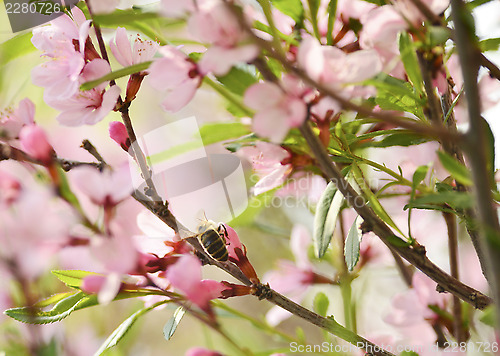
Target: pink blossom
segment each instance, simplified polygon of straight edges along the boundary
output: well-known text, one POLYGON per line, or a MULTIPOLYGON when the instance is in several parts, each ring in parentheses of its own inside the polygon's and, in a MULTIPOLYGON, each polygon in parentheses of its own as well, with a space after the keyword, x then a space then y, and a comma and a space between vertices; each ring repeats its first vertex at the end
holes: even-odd
POLYGON ((134 40, 132 48, 130 42, 126 29, 122 27, 117 27, 115 38, 113 38, 109 43, 111 51, 119 63, 123 66, 129 66, 151 60, 159 48, 159 44, 156 42, 148 40, 144 41, 138 37, 134 40))
POLYGON ((4 137, 7 139, 13 139, 18 137, 22 127, 26 125, 30 125, 34 124, 35 106, 31 100, 26 98, 19 102, 18 107, 14 110, 9 108, 0 114, 0 138, 4 137))
POLYGON ((284 84, 286 91, 274 84, 268 82, 255 84, 246 90, 244 97, 244 104, 257 111, 253 119, 253 131, 260 136, 268 138, 275 143, 282 142, 291 128, 300 126, 305 121, 307 109, 306 104, 302 98, 306 91, 297 90, 299 86, 298 82, 290 77, 286 77, 284 84))
POLYGON ((292 168, 291 164, 282 164, 282 162, 290 157, 290 153, 284 149, 277 145, 261 141, 257 141, 254 146, 249 146, 241 148, 238 152, 239 155, 244 157, 252 162, 252 167, 259 177, 260 179, 252 189, 252 194, 257 195, 277 187, 284 183, 292 168))
MULTIPOLYGON (((280 293, 285 294, 298 304, 303 299, 307 292, 308 288, 315 282, 318 275, 313 271, 313 267, 308 258, 308 247, 312 241, 309 232, 305 226, 299 225, 295 225, 292 231, 290 240, 290 244, 296 263, 285 260, 279 260, 277 269, 265 274, 264 280, 270 284, 273 289, 280 293)), ((273 307, 266 316, 267 321, 272 325, 276 325, 291 315, 289 312, 281 310, 279 307, 273 307)))
POLYGON ((69 229, 76 221, 75 217, 65 204, 54 200, 50 191, 36 187, 25 187, 15 202, 10 205, 8 210, 2 209, 0 216, 0 246, 0 261, 9 261, 15 266, 19 274, 25 278, 32 279, 41 275, 50 265, 58 251, 67 243, 69 236, 69 229))
POLYGON ((224 224, 224 226, 227 232, 227 241, 228 243, 227 248, 229 257, 231 257, 237 260, 238 259, 238 255, 236 254, 235 249, 238 248, 243 252, 244 248, 239 238, 239 237, 234 229, 226 224, 224 224))
MULTIPOLYGON (((89 91, 81 91, 75 94, 71 98, 64 100, 57 98, 45 98, 47 103, 56 109, 62 111, 57 118, 60 123, 66 126, 70 126, 93 125, 100 121, 114 108, 120 92, 120 88, 115 85, 105 91, 106 83, 102 83, 89 91)), ((94 59, 85 66, 80 78, 84 81, 90 81, 101 77, 111 71, 110 67, 107 61, 100 59, 94 59)))
POLYGON ((171 285, 183 292, 189 300, 205 311, 209 310, 209 301, 221 296, 221 292, 227 288, 219 282, 212 280, 201 280, 201 262, 195 257, 189 254, 185 254, 176 263, 167 270, 167 279, 170 281, 171 285))
POLYGON ((222 356, 224 355, 215 351, 214 351, 199 347, 195 347, 188 349, 185 355, 186 356, 222 356))
POLYGON ((34 84, 46 88, 46 92, 44 94, 46 99, 57 99, 61 100, 68 99, 76 93, 80 84, 79 77, 85 64, 85 43, 88 36, 90 24, 90 20, 86 20, 82 12, 75 6, 72 10, 72 14, 75 21, 67 15, 63 15, 52 21, 49 26, 40 27, 33 30, 33 35, 32 42, 36 47, 44 52, 43 56, 50 58, 48 62, 43 63, 32 70, 32 80, 34 84), (79 50, 75 50, 74 40, 78 40, 79 44, 79 50))
POLYGON ((175 112, 181 109, 192 99, 201 82, 202 77, 198 71, 197 65, 178 49, 172 46, 163 46, 158 50, 163 57, 156 59, 150 67, 148 79, 151 86, 155 89, 161 91, 166 91, 166 96, 162 103, 162 107, 167 111, 175 112))
POLYGON ((283 197, 292 197, 298 200, 305 199, 312 203, 317 203, 323 192, 327 184, 324 178, 314 174, 302 172, 298 172, 291 177, 290 182, 276 192, 276 196, 283 197))
POLYGON ((396 295, 393 299, 391 312, 384 318, 386 322, 395 326, 408 326, 426 321, 427 320, 432 321, 439 317, 428 307, 431 305, 444 309, 450 296, 436 292, 436 283, 420 272, 415 272, 412 281, 412 288, 405 292, 396 295))
POLYGON ((143 236, 136 236, 135 239, 138 250, 144 253, 150 253, 162 257, 173 251, 173 248, 164 242, 177 242, 181 241, 180 237, 169 227, 155 216, 148 211, 144 210, 137 215, 137 225, 144 234, 143 236))
POLYGON ((4 171, 0 170, 0 203, 6 204, 8 206, 15 202, 19 197, 21 193, 22 187, 21 182, 8 173, 4 171))
POLYGON ((211 72, 217 75, 224 75, 230 70, 233 65, 239 62, 246 62, 254 58, 258 55, 258 47, 253 45, 244 45, 235 47, 227 48, 215 46, 208 49, 201 59, 198 64, 202 74, 205 75, 211 72))
POLYGON ((348 22, 350 18, 357 19, 361 19, 365 14, 369 12, 376 7, 376 5, 365 1, 355 0, 339 0, 337 7, 337 13, 343 22, 348 22))
POLYGON ((376 51, 372 50, 361 50, 347 54, 338 48, 330 46, 322 46, 315 38, 309 37, 304 39, 299 48, 298 57, 299 65, 304 68, 308 75, 313 79, 332 88, 338 89, 342 85, 360 82, 371 78, 380 72, 382 68, 382 63, 376 51))
POLYGON ((36 125, 29 125, 24 127, 23 127, 19 135, 21 145, 25 152, 34 158, 39 160, 45 163, 49 163, 52 160, 54 152, 52 147, 48 140, 47 136, 44 130, 40 127, 36 125))
MULTIPOLYGON (((418 25, 426 19, 426 18, 416 7, 411 0, 398 0, 394 2, 394 7, 408 20, 414 25, 418 25)), ((422 3, 428 7, 434 14, 438 15, 445 11, 448 6, 449 6, 450 0, 423 0, 422 3)))
POLYGON ((360 36, 360 46, 364 49, 374 49, 387 61, 399 55, 398 34, 407 29, 408 25, 401 15, 397 12, 393 6, 387 5, 375 8, 366 14, 361 19, 363 26, 360 36))
POLYGON ((124 150, 128 151, 131 145, 127 130, 125 126, 122 122, 116 121, 112 121, 109 125, 109 134, 111 139, 112 139, 121 146, 124 150))
POLYGON ((214 1, 205 1, 198 4, 197 9, 191 16, 188 21, 188 27, 195 37, 204 42, 210 43, 214 46, 209 48, 199 63, 201 73, 206 74, 209 72, 213 72, 218 75, 226 74, 233 65, 239 62, 246 62, 251 60, 257 56, 259 52, 258 46, 254 44, 240 44, 249 38, 245 31, 227 5, 222 2, 214 1))
POLYGON ((128 165, 124 163, 119 169, 112 171, 108 169, 101 173, 96 168, 86 166, 78 167, 71 171, 70 177, 73 183, 85 194, 89 197, 94 204, 105 206, 113 206, 118 204, 129 196, 133 190, 132 182, 128 165))
POLYGON ((94 236, 91 242, 90 250, 92 255, 96 260, 98 269, 106 273, 128 274, 136 271, 139 255, 132 238, 125 233, 117 233, 117 229, 112 229, 113 236, 94 236))

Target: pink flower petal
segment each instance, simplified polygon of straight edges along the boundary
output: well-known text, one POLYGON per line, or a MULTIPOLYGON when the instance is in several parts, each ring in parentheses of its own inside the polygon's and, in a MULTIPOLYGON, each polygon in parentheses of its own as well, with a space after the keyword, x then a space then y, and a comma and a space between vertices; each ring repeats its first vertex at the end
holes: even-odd
POLYGON ((167 111, 172 112, 177 112, 189 103, 194 96, 198 87, 199 82, 198 78, 193 80, 188 80, 178 86, 175 89, 168 91, 161 104, 162 108, 167 111))
POLYGON ((130 42, 127 33, 126 29, 123 27, 118 27, 116 31, 115 38, 110 41, 110 47, 111 51, 119 63, 124 66, 129 66, 133 64, 132 57, 132 52, 130 42))
POLYGON ((195 257, 191 255, 183 255, 174 265, 168 268, 167 273, 167 279, 170 281, 171 285, 188 295, 195 294, 201 282, 201 262, 195 257))
POLYGON ((276 106, 281 101, 284 96, 283 91, 277 86, 270 83, 267 82, 263 83, 258 83, 253 85, 246 90, 244 97, 244 103, 249 107, 255 110, 264 110, 270 107, 276 106))

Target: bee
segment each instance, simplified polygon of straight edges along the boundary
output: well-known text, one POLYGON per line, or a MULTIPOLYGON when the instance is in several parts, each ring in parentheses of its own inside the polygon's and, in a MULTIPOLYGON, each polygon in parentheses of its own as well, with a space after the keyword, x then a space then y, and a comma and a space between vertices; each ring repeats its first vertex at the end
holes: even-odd
POLYGON ((205 218, 198 227, 199 238, 204 249, 207 254, 217 261, 224 262, 228 260, 228 252, 226 247, 228 234, 224 224, 220 223, 218 224, 212 221, 205 218))

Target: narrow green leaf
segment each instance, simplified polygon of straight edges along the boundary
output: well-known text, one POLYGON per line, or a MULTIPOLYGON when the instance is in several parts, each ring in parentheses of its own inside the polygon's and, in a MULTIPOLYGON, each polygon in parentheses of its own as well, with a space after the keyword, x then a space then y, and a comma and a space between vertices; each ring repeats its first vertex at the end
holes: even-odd
POLYGON ((165 303, 168 301, 163 301, 156 303, 149 307, 139 310, 133 314, 120 324, 106 340, 96 352, 94 356, 102 355, 105 351, 118 344, 118 343, 126 334, 130 330, 133 325, 141 316, 160 305, 165 303))
POLYGON ((441 163, 446 170, 459 182, 467 186, 472 186, 472 180, 470 172, 464 165, 459 162, 454 158, 448 154, 442 151, 438 151, 438 156, 441 163))
POLYGON ((151 65, 152 61, 147 61, 123 68, 109 73, 95 80, 86 82, 80 85, 80 90, 84 91, 89 90, 94 88, 100 84, 108 81, 113 80, 146 70, 151 65))
POLYGON ((359 215, 353 223, 348 233, 347 238, 345 242, 344 255, 346 264, 349 271, 353 270, 359 260, 360 249, 360 245, 362 237, 362 233, 361 226, 363 220, 359 215))
POLYGON ((84 271, 80 270, 53 270, 52 272, 58 279, 64 283, 69 287, 79 289, 83 280, 86 276, 93 275, 101 275, 93 272, 84 271))
POLYGON ((327 41, 327 45, 333 45, 333 32, 334 24, 336 16, 337 4, 338 0, 330 0, 330 2, 328 6, 328 20, 327 41))
POLYGON ((81 291, 76 293, 72 294, 65 298, 58 301, 51 310, 47 311, 30 307, 10 308, 3 313, 16 320, 24 323, 35 324, 46 324, 59 321, 63 319, 73 312, 78 305, 87 295, 81 291))
POLYGON ((311 21, 313 28, 314 33, 317 39, 320 40, 321 38, 318 27, 318 17, 317 19, 320 2, 320 0, 307 0, 308 2, 311 17, 311 21))
POLYGON ((317 205, 314 220, 314 228, 313 237, 316 256, 319 258, 323 257, 326 252, 332 238, 336 223, 339 211, 343 201, 343 197, 340 191, 338 191, 334 183, 330 182, 323 193, 317 205))
POLYGON ((425 100, 421 98, 414 92, 410 83, 406 82, 388 75, 380 74, 376 78, 365 81, 364 84, 369 85, 374 85, 377 89, 377 94, 375 101, 382 109, 409 112, 413 114, 423 121, 424 118, 423 108, 425 104, 425 100))
POLYGON ((102 26, 118 25, 122 26, 127 23, 138 21, 150 21, 153 19, 161 18, 159 14, 155 12, 143 12, 135 9, 120 10, 118 9, 113 12, 108 14, 97 14, 93 16, 93 20, 98 24, 102 26))
POLYGON ((226 75, 217 77, 217 80, 221 83, 228 89, 235 94, 242 96, 248 88, 253 84, 257 83, 258 80, 256 76, 252 74, 248 71, 237 67, 232 67, 230 71, 226 75))
POLYGON ((500 38, 498 37, 496 38, 491 38, 480 41, 479 40, 479 45, 480 49, 482 52, 487 51, 496 51, 499 49, 500 45, 500 38))
POLYGON ((427 166, 419 166, 415 171, 413 175, 412 181, 412 185, 414 189, 424 180, 427 174, 429 167, 427 166))
POLYGON ((36 49, 31 42, 32 33, 30 32, 19 34, 8 40, 0 44, 0 66, 4 66, 9 62, 17 58, 25 55, 35 51, 36 49))
POLYGON ((402 132, 396 132, 389 135, 385 137, 379 141, 371 141, 362 143, 359 147, 376 147, 381 148, 397 146, 407 147, 424 143, 429 141, 429 139, 418 134, 412 133, 405 130, 399 130, 402 132))
POLYGON ((487 169, 490 175, 490 183, 492 187, 496 187, 495 178, 495 138, 488 122, 482 117, 481 118, 483 124, 483 128, 487 142, 487 169))
POLYGON ((420 208, 421 205, 425 205, 429 204, 440 205, 446 204, 450 206, 455 209, 464 209, 469 208, 473 206, 474 202, 470 194, 468 193, 453 191, 449 191, 436 194, 430 194, 418 197, 409 203, 405 208, 420 208))
POLYGON ((53 304, 57 303, 62 300, 76 293, 73 290, 72 292, 68 292, 55 294, 49 297, 38 302, 33 306, 36 308, 44 308, 53 304))
POLYGON ((57 167, 57 171, 60 182, 59 185, 59 193, 62 198, 72 206, 79 211, 82 212, 82 209, 78 199, 71 189, 71 188, 67 179, 66 173, 61 167, 57 167))
POLYGON ((400 247, 405 247, 410 245, 410 242, 405 241, 397 236, 395 235, 390 235, 386 237, 389 243, 392 245, 400 247))
POLYGON ((401 59, 403 63, 406 72, 410 81, 413 85, 414 90, 419 94, 423 94, 423 82, 418 61, 413 43, 409 35, 406 31, 400 32, 399 41, 399 47, 401 59))
POLYGON ((482 312, 480 317, 479 318, 480 321, 485 324, 489 326, 494 327, 496 326, 496 309, 494 305, 490 305, 482 312))
POLYGON ((427 33, 427 40, 429 47, 433 48, 434 47, 444 45, 446 42, 450 37, 451 31, 447 28, 440 26, 430 26, 430 27, 427 33))
POLYGON ((315 312, 324 317, 328 314, 327 313, 329 305, 329 300, 325 293, 321 292, 320 292, 315 295, 313 303, 313 308, 315 312))
POLYGON ((178 307, 175 311, 172 317, 168 320, 163 329, 163 334, 165 338, 168 342, 171 338, 174 334, 184 315, 186 311, 183 307, 178 307))
POLYGON ((216 143, 232 139, 236 139, 251 133, 251 132, 247 126, 237 122, 230 123, 208 123, 204 125, 200 128, 200 134, 204 145, 207 146, 216 143))
POLYGON ((284 14, 292 18, 297 24, 302 24, 304 17, 304 10, 301 0, 272 0, 272 5, 284 14))

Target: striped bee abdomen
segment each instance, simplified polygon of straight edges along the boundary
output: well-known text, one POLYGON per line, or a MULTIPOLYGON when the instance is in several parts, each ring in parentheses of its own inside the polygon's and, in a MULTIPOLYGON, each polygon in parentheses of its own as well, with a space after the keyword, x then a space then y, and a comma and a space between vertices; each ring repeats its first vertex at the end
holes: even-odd
POLYGON ((225 239, 220 233, 213 229, 209 229, 202 234, 200 239, 203 246, 208 254, 214 259, 221 262, 224 262, 228 260, 228 252, 226 246, 225 239))

